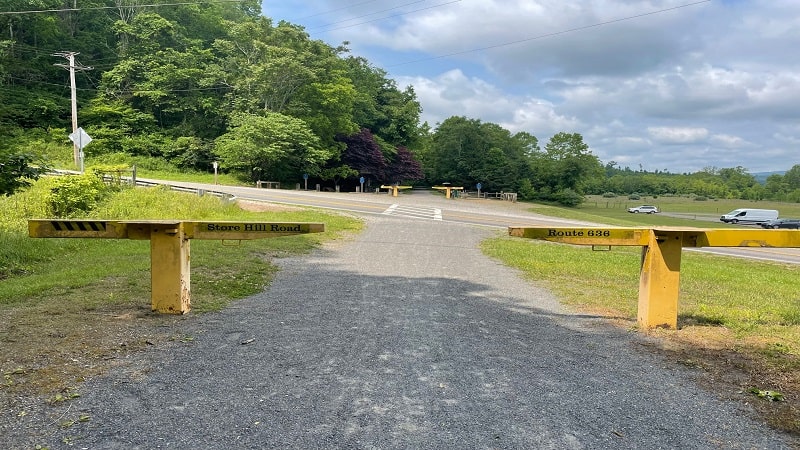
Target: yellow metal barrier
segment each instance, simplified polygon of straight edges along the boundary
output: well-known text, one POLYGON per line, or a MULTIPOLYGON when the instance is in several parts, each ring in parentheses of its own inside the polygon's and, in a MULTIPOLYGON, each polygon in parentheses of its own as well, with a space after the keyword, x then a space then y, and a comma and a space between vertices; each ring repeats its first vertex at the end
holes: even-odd
POLYGON ((445 190, 446 198, 451 198, 451 196, 452 192, 457 191, 461 191, 465 188, 462 187, 444 186, 434 186, 431 188, 438 190, 445 190))
POLYGON ((324 223, 276 223, 213 221, 143 220, 127 221, 36 219, 29 221, 29 236, 35 238, 96 238, 150 240, 151 252, 151 290, 152 310, 163 313, 182 314, 190 311, 190 239, 221 240, 243 240, 278 237, 300 234, 324 232, 324 223))
POLYGON ((790 230, 711 229, 676 227, 640 228, 605 228, 601 227, 581 228, 514 227, 509 227, 509 235, 518 237, 578 245, 607 246, 642 246, 639 292, 638 313, 638 325, 647 328, 662 327, 675 329, 677 324, 681 253, 682 247, 800 247, 800 231, 790 230))
POLYGON ((411 186, 389 185, 383 185, 382 184, 381 189, 387 189, 391 192, 393 197, 397 197, 398 195, 399 190, 404 189, 410 189, 413 187, 411 186))

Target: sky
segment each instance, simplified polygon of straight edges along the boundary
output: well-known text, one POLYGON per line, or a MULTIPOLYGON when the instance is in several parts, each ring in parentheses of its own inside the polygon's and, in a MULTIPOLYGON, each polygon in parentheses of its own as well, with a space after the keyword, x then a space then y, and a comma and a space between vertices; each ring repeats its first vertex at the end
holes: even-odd
POLYGON ((624 169, 689 173, 711 168, 743 167, 751 173, 787 170, 800 162, 800 1, 792 0, 397 0, 263 0, 262 12, 277 24, 281 19, 304 27, 311 37, 336 47, 346 41, 353 55, 364 57, 401 87, 412 86, 422 107, 422 118, 433 128, 449 117, 460 116, 500 125, 511 132, 529 132, 538 138, 542 148, 556 132, 580 133, 592 152, 604 165, 612 162, 624 169))

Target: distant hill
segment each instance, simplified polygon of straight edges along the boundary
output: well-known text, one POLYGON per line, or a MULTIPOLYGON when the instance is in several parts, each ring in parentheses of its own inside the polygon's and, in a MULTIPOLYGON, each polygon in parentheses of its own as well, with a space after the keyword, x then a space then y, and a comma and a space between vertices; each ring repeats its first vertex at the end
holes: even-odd
POLYGON ((771 172, 766 172, 752 173, 752 174, 759 183, 764 184, 769 176, 776 174, 783 175, 787 172, 785 171, 775 171, 771 172))

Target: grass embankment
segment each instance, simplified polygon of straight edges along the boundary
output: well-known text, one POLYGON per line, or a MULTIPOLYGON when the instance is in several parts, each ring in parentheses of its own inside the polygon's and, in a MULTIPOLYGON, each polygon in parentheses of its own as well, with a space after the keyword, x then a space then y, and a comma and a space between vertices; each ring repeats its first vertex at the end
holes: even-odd
MULTIPOLYGON (((180 168, 161 158, 140 156, 133 156, 123 153, 113 153, 88 157, 87 162, 91 167, 104 166, 122 168, 121 177, 131 177, 135 168, 137 177, 153 179, 214 184, 233 186, 240 185, 254 186, 252 183, 247 183, 239 177, 232 175, 223 169, 219 169, 216 177, 211 166, 205 171, 180 168)), ((71 158, 71 152, 65 152, 63 148, 52 148, 42 156, 48 161, 50 166, 69 170, 77 171, 81 168, 75 165, 71 158)))
POLYGON ((0 408, 7 414, 25 412, 13 410, 16 397, 47 395, 56 400, 87 376, 102 372, 127 353, 168 340, 185 339, 175 335, 175 324, 203 312, 218 310, 233 301, 259 292, 269 283, 276 270, 273 258, 306 253, 323 242, 343 237, 344 233, 360 230, 361 222, 352 218, 305 209, 255 204, 246 210, 235 204, 224 204, 212 196, 199 197, 160 189, 124 189, 90 213, 90 218, 117 219, 169 219, 280 222, 323 222, 327 227, 325 233, 242 241, 237 245, 226 242, 200 240, 191 242, 191 284, 193 313, 188 316, 159 315, 150 312, 150 241, 103 239, 32 239, 27 236, 27 219, 49 217, 41 199, 46 196, 47 182, 46 178, 31 189, 11 197, 0 197, 0 210, 5 211, 0 221, 0 371, 0 408))
MULTIPOLYGON (((665 348, 682 364, 705 369, 714 383, 731 383, 739 389, 727 394, 747 400, 755 394, 781 401, 758 400, 754 402, 774 427, 800 435, 800 283, 800 266, 706 255, 684 250, 682 258, 679 315, 679 330, 655 330, 651 332, 661 337, 665 348)), ((521 271, 530 279, 543 284, 559 295, 563 302, 579 310, 615 318, 622 326, 635 327, 641 252, 639 248, 615 247, 610 251, 593 251, 591 247, 565 245, 507 237, 500 237, 483 242, 483 252, 521 271)), ((590 203, 580 208, 572 209, 538 205, 532 206, 531 211, 558 217, 624 226, 674 225, 698 227, 720 227, 721 223, 666 216, 662 214, 646 215, 626 213, 624 206, 610 209, 590 203)), ((746 204, 732 201, 720 208, 725 212, 740 207, 778 209, 782 216, 800 216, 800 204, 746 204)), ((630 206, 656 203, 665 211, 689 215, 698 203, 688 199, 671 198, 669 203, 622 201, 630 206)))

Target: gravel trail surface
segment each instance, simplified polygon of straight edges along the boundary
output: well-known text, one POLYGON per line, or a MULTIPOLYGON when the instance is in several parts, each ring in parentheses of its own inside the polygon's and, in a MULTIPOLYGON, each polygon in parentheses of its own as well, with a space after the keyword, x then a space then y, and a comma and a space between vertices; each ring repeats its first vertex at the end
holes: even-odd
POLYGON ((768 449, 792 448, 791 440, 760 423, 740 404, 723 401, 691 381, 699 373, 665 360, 647 350, 647 338, 609 326, 601 318, 567 312, 550 293, 520 278, 515 272, 482 255, 477 244, 497 231, 449 223, 377 216, 368 218, 366 230, 352 241, 336 243, 305 257, 280 260, 282 269, 265 293, 242 300, 220 313, 207 314, 181 324, 183 340, 136 355, 133 362, 84 384, 81 397, 70 401, 73 411, 91 418, 53 435, 50 448, 194 449, 329 448, 378 449, 409 448, 607 449, 612 448, 671 449, 715 448, 768 449))

